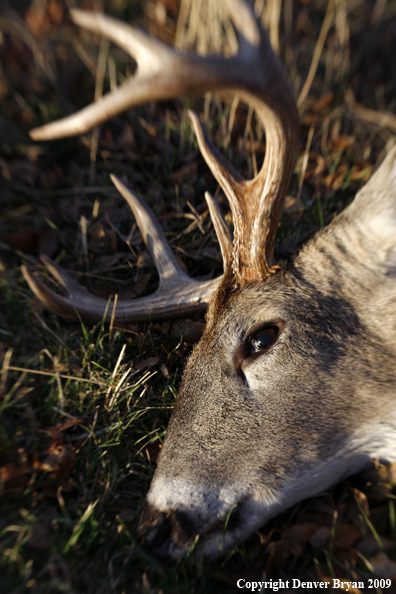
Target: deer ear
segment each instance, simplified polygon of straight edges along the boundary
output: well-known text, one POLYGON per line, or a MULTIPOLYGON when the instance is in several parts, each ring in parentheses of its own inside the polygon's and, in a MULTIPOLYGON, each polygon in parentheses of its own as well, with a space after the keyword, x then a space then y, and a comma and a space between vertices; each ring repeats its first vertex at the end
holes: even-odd
POLYGON ((396 246, 396 144, 390 151, 381 165, 373 175, 365 186, 359 191, 354 200, 347 210, 349 217, 360 225, 363 224, 368 232, 379 239, 384 243, 389 242, 396 246))

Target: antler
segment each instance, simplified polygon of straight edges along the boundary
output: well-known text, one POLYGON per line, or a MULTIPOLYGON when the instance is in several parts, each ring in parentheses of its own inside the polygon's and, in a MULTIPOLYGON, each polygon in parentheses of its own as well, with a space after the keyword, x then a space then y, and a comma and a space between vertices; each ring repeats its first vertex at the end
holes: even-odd
MULTIPOLYGON (((128 203, 134 215, 144 241, 156 265, 160 280, 158 290, 152 295, 128 301, 118 301, 114 316, 114 321, 141 321, 173 318, 179 315, 186 315, 206 309, 211 295, 221 281, 221 277, 205 281, 196 281, 184 273, 173 254, 162 230, 151 209, 142 199, 123 184, 116 176, 112 175, 111 179, 118 190, 128 203)), ((24 277, 32 290, 45 307, 64 317, 75 319, 81 318, 89 322, 94 322, 102 318, 107 309, 106 320, 112 317, 112 309, 106 300, 90 294, 86 288, 82 286, 47 256, 42 256, 41 260, 47 269, 69 294, 69 298, 60 296, 45 285, 25 266, 21 266, 24 277)), ((216 231, 222 234, 219 238, 220 244, 225 242, 225 235, 223 219, 217 205, 212 199, 213 218, 216 231)))
MULTIPOLYGON (((202 93, 221 89, 237 91, 240 97, 254 108, 264 127, 266 135, 266 152, 261 170, 253 180, 245 180, 218 151, 209 140, 198 118, 193 112, 189 112, 202 154, 229 201, 234 221, 234 242, 233 246, 220 216, 209 199, 210 212, 216 212, 215 225, 219 238, 225 266, 231 265, 237 283, 241 284, 254 280, 262 280, 275 271, 273 256, 276 231, 295 159, 298 139, 298 114, 291 87, 276 56, 273 52, 266 35, 257 22, 249 6, 242 0, 224 0, 239 36, 239 52, 232 57, 215 56, 203 57, 192 54, 183 54, 150 37, 138 30, 102 14, 78 10, 71 10, 72 19, 79 25, 93 32, 104 35, 125 49, 138 63, 136 74, 116 90, 76 114, 32 131, 32 139, 46 140, 83 133, 125 110, 148 100, 162 100, 193 93, 202 93)), ((28 282, 39 298, 44 299, 42 285, 30 274, 28 282)), ((219 282, 217 278, 204 287, 205 300, 219 282)), ((180 278, 181 283, 196 283, 178 272, 171 274, 170 278, 180 278)), ((159 252, 166 246, 173 267, 177 265, 163 237, 159 252)), ((71 308, 84 297, 79 292, 71 308)), ((49 306, 53 308, 55 303, 45 298, 49 306)), ((165 286, 161 279, 160 293, 165 286)), ((158 237, 160 232, 156 223, 158 237)))

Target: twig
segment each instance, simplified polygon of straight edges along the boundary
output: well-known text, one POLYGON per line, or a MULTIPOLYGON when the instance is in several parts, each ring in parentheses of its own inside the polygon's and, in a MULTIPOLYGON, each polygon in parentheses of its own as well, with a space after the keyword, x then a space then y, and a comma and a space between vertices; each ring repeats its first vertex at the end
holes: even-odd
POLYGON ((43 328, 47 331, 58 340, 60 344, 66 348, 67 348, 67 346, 65 342, 50 328, 48 326, 44 321, 39 315, 38 313, 33 311, 33 314, 43 328))
POLYGON ((345 99, 347 104, 356 116, 361 119, 377 125, 382 128, 386 127, 395 132, 396 132, 396 116, 389 112, 376 111, 357 103, 355 100, 352 90, 348 89, 345 94, 345 99))
POLYGON ((317 42, 307 78, 303 88, 297 101, 298 108, 300 108, 304 102, 314 79, 319 62, 328 33, 334 17, 334 0, 330 0, 317 42))
MULTIPOLYGON (((118 293, 116 293, 114 297, 114 301, 113 305, 111 318, 109 332, 110 342, 111 342, 113 330, 115 315, 117 306, 118 298, 118 293)), ((125 348, 125 344, 124 347, 122 348, 125 348)))
POLYGON ((301 196, 302 188, 307 167, 309 158, 309 154, 315 127, 311 125, 309 132, 306 146, 302 162, 301 170, 301 174, 298 191, 296 200, 299 200, 301 196))
POLYGON ((9 348, 6 353, 4 357, 2 369, 1 373, 0 390, 0 394, 2 394, 5 390, 8 372, 9 368, 10 370, 9 364, 9 360, 10 362, 13 352, 13 348, 9 348))
POLYGON ((91 380, 83 378, 80 378, 63 374, 58 374, 55 372, 47 372, 39 370, 28 369, 14 366, 6 366, 8 367, 3 367, 3 369, 23 372, 47 376, 56 377, 59 375, 59 377, 64 379, 68 379, 81 382, 90 383, 106 387, 108 387, 107 383, 95 380, 91 380))
MULTIPOLYGON (((126 345, 126 343, 124 343, 117 361, 113 371, 112 374, 111 379, 114 379, 117 373, 123 357, 125 353, 126 345)), ((107 404, 112 387, 111 385, 110 385, 107 391, 105 399, 105 402, 107 406, 107 404)))

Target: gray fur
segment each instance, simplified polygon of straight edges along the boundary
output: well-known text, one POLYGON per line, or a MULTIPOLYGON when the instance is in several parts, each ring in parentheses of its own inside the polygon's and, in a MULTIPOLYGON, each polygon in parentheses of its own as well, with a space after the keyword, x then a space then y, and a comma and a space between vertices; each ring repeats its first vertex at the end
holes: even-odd
POLYGON ((226 276, 209 308, 205 333, 190 357, 141 519, 140 533, 146 545, 159 554, 178 560, 187 553, 198 536, 196 555, 213 555, 245 538, 270 518, 305 497, 315 495, 347 475, 360 470, 372 456, 396 462, 396 149, 393 149, 379 170, 345 210, 326 228, 315 235, 290 262, 283 264, 278 272, 262 283, 251 283, 235 289, 231 275, 226 276), (275 324, 283 329, 271 349, 247 361, 245 347, 248 334, 266 324, 275 324), (224 533, 224 525, 229 515, 229 524, 224 533))

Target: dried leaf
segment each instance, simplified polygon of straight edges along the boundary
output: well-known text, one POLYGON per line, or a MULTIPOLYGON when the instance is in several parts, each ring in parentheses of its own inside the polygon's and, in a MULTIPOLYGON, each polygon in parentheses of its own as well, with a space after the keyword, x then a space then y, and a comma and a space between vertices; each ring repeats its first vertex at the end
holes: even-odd
POLYGON ((378 478, 381 482, 386 483, 396 484, 396 463, 392 463, 390 464, 381 466, 378 471, 378 478))
POLYGON ((129 522, 133 520, 136 515, 136 509, 131 509, 125 508, 120 511, 118 515, 123 522, 129 522))
POLYGON ((288 215, 297 218, 302 214, 304 210, 304 206, 302 202, 299 198, 295 198, 291 196, 287 196, 285 200, 284 212, 288 215))
POLYGON ((305 524, 295 525, 285 529, 282 534, 280 541, 269 544, 270 554, 265 567, 265 572, 268 576, 279 573, 285 567, 285 563, 289 555, 297 557, 303 554, 312 536, 321 527, 316 523, 307 523, 305 524))
POLYGON ((135 366, 134 367, 137 372, 139 372, 147 368, 149 368, 153 366, 158 364, 160 362, 160 358, 158 357, 150 357, 141 361, 135 366))
POLYGON ((171 323, 169 331, 173 336, 182 337, 184 341, 189 342, 197 342, 201 337, 205 328, 205 323, 200 321, 196 321, 187 319, 185 320, 177 320, 171 323))
POLYGON ((8 463, 0 468, 0 494, 10 491, 22 492, 26 487, 29 481, 29 475, 31 471, 31 465, 28 463, 18 466, 12 463, 8 463))
POLYGON ((331 528, 325 526, 321 526, 312 535, 310 539, 310 543, 313 548, 319 548, 323 546, 330 538, 331 534, 331 528))
POLYGON ((170 182, 179 184, 187 179, 191 183, 196 179, 198 168, 197 162, 194 161, 186 164, 176 171, 170 176, 170 182))
POLYGON ((362 532, 360 528, 353 524, 344 524, 336 529, 335 537, 334 542, 334 546, 347 549, 352 547, 362 536, 362 532))
POLYGON ((320 97, 311 101, 310 104, 311 109, 317 112, 320 112, 327 107, 328 107, 333 104, 335 97, 334 93, 333 92, 329 92, 324 95, 320 97))
POLYGON ((69 428, 82 423, 82 420, 78 418, 74 417, 61 424, 59 424, 47 430, 47 433, 52 436, 53 436, 62 432, 69 428))
POLYGON ((137 296, 139 296, 143 294, 147 287, 147 286, 150 281, 152 275, 149 271, 148 273, 144 274, 135 284, 133 287, 133 293, 137 296))
POLYGON ((144 449, 144 453, 146 457, 149 461, 150 462, 156 463, 161 449, 162 448, 162 444, 158 441, 156 441, 156 442, 148 444, 144 449))
POLYGON ((329 147, 330 151, 339 151, 350 147, 355 143, 356 139, 354 136, 345 136, 341 135, 334 139, 332 138, 329 142, 329 147))
POLYGON ((6 234, 4 237, 4 241, 10 246, 14 249, 22 252, 31 253, 37 253, 40 242, 42 238, 42 234, 38 232, 30 231, 22 231, 22 232, 11 234, 6 234))
POLYGON ((47 11, 51 22, 54 23, 58 24, 62 22, 63 16, 63 9, 60 3, 55 0, 50 0, 48 3, 47 11))
POLYGON ((354 165, 351 172, 350 179, 352 181, 356 180, 361 181, 367 181, 370 177, 372 172, 373 166, 369 163, 367 162, 360 165, 354 165))
POLYGON ((133 130, 131 125, 127 123, 124 127, 122 132, 118 139, 117 144, 119 148, 123 148, 136 149, 136 142, 133 130))
POLYGON ((364 493, 357 489, 351 487, 350 491, 354 497, 356 502, 358 503, 363 510, 365 514, 366 514, 368 518, 370 515, 370 511, 369 504, 367 498, 367 497, 364 493))
POLYGON ((56 474, 51 478, 55 481, 65 476, 73 468, 75 461, 75 454, 71 446, 59 444, 55 442, 50 447, 47 452, 47 455, 42 462, 37 465, 39 470, 45 470, 56 474))

